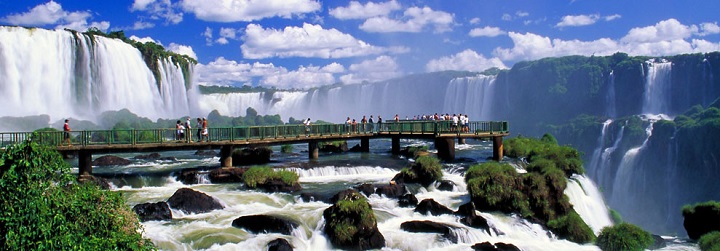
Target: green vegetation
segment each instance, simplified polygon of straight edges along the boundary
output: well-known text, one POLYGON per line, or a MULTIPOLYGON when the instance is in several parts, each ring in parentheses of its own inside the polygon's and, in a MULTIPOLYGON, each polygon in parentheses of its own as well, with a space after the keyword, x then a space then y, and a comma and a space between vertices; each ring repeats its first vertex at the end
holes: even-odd
POLYGON ((612 219, 614 224, 619 224, 624 222, 620 213, 615 210, 611 209, 610 212, 611 219, 612 219))
POLYGON ((620 250, 633 251, 637 250, 639 251, 647 249, 653 242, 652 235, 635 225, 627 223, 621 223, 611 227, 604 227, 598 237, 596 244, 604 251, 613 251, 620 250))
POLYGON ((698 242, 701 251, 720 251, 720 231, 716 231, 705 234, 701 237, 698 242))
POLYGON ((281 148, 281 152, 284 153, 292 153, 294 148, 293 145, 285 144, 287 145, 282 145, 281 148))
POLYGON ((56 151, 32 141, 27 141, 23 143, 10 146, 0 156, 0 171, 2 175, 0 179, 0 201, 0 249, 5 250, 150 250, 154 249, 150 241, 142 238, 138 216, 127 206, 120 192, 105 191, 92 184, 80 184, 76 182, 76 177, 72 174, 69 166, 56 151))
POLYGON ((335 204, 324 211, 323 215, 326 221, 325 232, 330 238, 331 242, 338 247, 343 247, 353 249, 358 249, 353 243, 360 242, 363 237, 367 237, 372 234, 373 230, 377 232, 377 226, 376 219, 371 206, 366 198, 356 191, 347 191, 343 197, 339 198, 335 204))
POLYGON ((275 89, 271 89, 263 87, 258 86, 254 87, 246 85, 241 86, 243 87, 223 86, 212 86, 198 85, 199 90, 201 94, 216 94, 239 93, 253 93, 264 92, 271 94, 278 90, 275 89))
POLYGON ((427 186, 431 184, 436 181, 438 181, 443 177, 442 170, 442 166, 437 158, 429 156, 421 156, 415 160, 415 161, 410 167, 402 169, 400 175, 405 183, 419 183, 424 186, 427 186))
POLYGON ((544 224, 559 236, 575 242, 583 243, 592 242, 595 236, 593 232, 574 210, 564 192, 567 186, 567 178, 573 174, 583 172, 579 153, 575 149, 565 146, 558 146, 553 136, 546 134, 541 140, 522 137, 514 138, 506 141, 506 155, 513 157, 526 157, 529 163, 526 167, 527 173, 523 174, 518 173, 515 168, 506 163, 488 162, 477 165, 471 166, 466 173, 465 178, 471 198, 479 210, 494 210, 506 213, 517 213, 525 218, 544 224))
POLYGON ((266 166, 256 166, 248 169, 243 175, 243 179, 246 185, 250 188, 255 188, 259 185, 264 184, 269 181, 274 180, 281 181, 288 185, 292 185, 298 183, 299 178, 297 173, 292 171, 284 170, 276 170, 270 167, 266 166))

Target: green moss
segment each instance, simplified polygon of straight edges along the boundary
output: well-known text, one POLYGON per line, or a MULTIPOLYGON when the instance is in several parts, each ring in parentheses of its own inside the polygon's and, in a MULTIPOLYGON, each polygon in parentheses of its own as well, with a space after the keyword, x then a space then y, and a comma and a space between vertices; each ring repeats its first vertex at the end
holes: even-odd
POLYGON ((440 180, 443 176, 442 171, 442 166, 440 163, 439 159, 433 157, 427 156, 422 156, 417 158, 414 165, 417 168, 414 168, 415 172, 422 176, 432 180, 436 181, 440 180))
POLYGON ((546 166, 550 165, 547 161, 553 162, 555 166, 564 172, 567 178, 574 174, 580 174, 584 173, 583 165, 580 152, 573 148, 568 146, 559 146, 552 135, 546 134, 541 140, 523 137, 520 136, 506 140, 504 144, 504 152, 506 156, 517 158, 526 157, 531 165, 535 162, 541 162, 532 167, 534 168, 546 166))
POLYGON ((627 223, 621 223, 614 226, 603 228, 599 236, 598 236, 596 244, 604 251, 617 250, 638 251, 646 249, 653 243, 653 239, 650 233, 647 232, 635 225, 627 223))
POLYGON ((695 214, 695 210, 699 207, 703 207, 712 208, 712 210, 718 212, 719 215, 720 213, 720 202, 712 201, 709 201, 705 202, 697 203, 693 205, 687 205, 683 206, 682 211, 683 216, 686 217, 691 214, 695 214))
POLYGON ((701 251, 720 251, 720 232, 716 231, 705 234, 701 237, 698 242, 701 251))
MULTIPOLYGON (((559 236, 574 242, 581 243, 587 243, 591 242, 596 238, 592 230, 573 209, 569 213, 554 220, 550 220, 548 223, 548 227, 555 233, 559 236)), ((620 250, 619 248, 614 250, 620 250)))
POLYGON ((618 224, 622 223, 624 222, 620 213, 615 210, 611 209, 610 211, 610 215, 613 221, 613 223, 618 224))
POLYGON ((330 236, 333 243, 339 247, 354 249, 351 245, 356 239, 366 238, 377 225, 373 211, 367 199, 356 191, 349 191, 343 198, 339 198, 337 202, 332 206, 324 211, 323 215, 326 220, 325 232, 330 236))
POLYGON ((293 145, 285 144, 287 145, 282 145, 281 148, 281 152, 284 153, 292 153, 294 148, 293 145))
POLYGON ((526 196, 522 191, 523 184, 522 179, 512 166, 505 163, 488 162, 476 165, 470 167, 467 172, 465 178, 468 190, 479 209, 494 210, 498 210, 507 213, 514 212, 518 212, 525 216, 531 216, 529 204, 526 196))
POLYGON ((258 185, 263 184, 271 180, 280 180, 286 184, 291 185, 297 183, 299 178, 296 172, 285 170, 277 170, 277 171, 270 167, 264 166, 256 166, 248 169, 243 175, 243 179, 246 185, 250 188, 256 188, 258 185))

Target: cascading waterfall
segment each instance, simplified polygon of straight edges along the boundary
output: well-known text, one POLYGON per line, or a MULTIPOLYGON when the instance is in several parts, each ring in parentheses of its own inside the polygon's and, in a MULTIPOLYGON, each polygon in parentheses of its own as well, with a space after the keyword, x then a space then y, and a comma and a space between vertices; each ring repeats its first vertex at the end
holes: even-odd
POLYGON ((611 118, 615 118, 617 115, 615 86, 615 78, 614 73, 615 72, 611 71, 608 78, 609 79, 608 88, 605 100, 606 102, 606 116, 611 118))
POLYGON ((9 27, 0 27, 0 105, 3 109, 3 116, 22 116, 48 114, 54 121, 69 117, 93 120, 104 111, 127 109, 136 114, 153 119, 178 117, 190 114, 190 99, 180 67, 166 59, 159 61, 162 78, 159 86, 139 51, 132 46, 117 39, 110 39, 99 36, 91 37, 81 33, 62 30, 49 30, 33 28, 9 27))
POLYGON ((481 75, 475 77, 457 78, 450 81, 446 91, 444 101, 443 110, 452 113, 460 112, 458 113, 468 114, 472 118, 480 120, 489 120, 493 119, 491 112, 492 112, 493 97, 495 96, 495 84, 496 76, 491 76, 481 75))
POLYGON ((610 198, 610 205, 616 208, 620 211, 627 210, 631 210, 635 206, 633 202, 635 201, 633 193, 628 193, 633 182, 633 178, 636 177, 635 172, 638 171, 637 167, 637 161, 636 159, 638 155, 646 146, 649 139, 652 134, 652 131, 655 120, 650 120, 650 123, 645 130, 647 136, 641 146, 633 148, 627 151, 623 157, 619 166, 613 182, 612 194, 610 198))
POLYGON ((607 132, 609 125, 613 122, 612 119, 609 119, 604 122, 599 138, 598 136, 597 145, 599 146, 594 150, 590 160, 591 160, 588 170, 590 172, 596 174, 599 168, 600 162, 601 164, 602 158, 601 160, 603 150, 605 146, 605 140, 607 132))
POLYGON ((569 197, 570 201, 574 208, 581 217, 595 233, 597 236, 604 227, 613 225, 608 209, 604 202, 601 192, 589 178, 584 175, 573 175, 569 181, 565 193, 569 197))
POLYGON ((669 112, 670 95, 672 63, 665 60, 656 60, 652 61, 648 61, 647 76, 645 76, 645 90, 642 110, 643 114, 668 114, 669 112))

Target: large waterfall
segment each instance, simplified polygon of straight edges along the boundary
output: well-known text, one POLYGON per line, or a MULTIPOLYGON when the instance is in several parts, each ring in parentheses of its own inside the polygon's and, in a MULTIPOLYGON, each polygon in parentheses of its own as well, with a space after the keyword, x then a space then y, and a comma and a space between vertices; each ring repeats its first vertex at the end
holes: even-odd
POLYGON ((70 117, 91 120, 104 111, 127 109, 140 116, 153 119, 160 118, 170 118, 188 115, 191 111, 190 103, 193 98, 187 90, 185 81, 181 68, 167 59, 163 59, 158 62, 161 79, 158 83, 137 49, 123 41, 97 36, 91 36, 72 31, 14 27, 0 27, 0 105, 3 109, 2 116, 22 116, 46 114, 54 121, 70 117))
POLYGON ((667 114, 671 100, 670 95, 672 62, 661 61, 659 62, 648 62, 648 68, 645 83, 645 91, 642 112, 645 114, 659 114, 663 113, 667 114))

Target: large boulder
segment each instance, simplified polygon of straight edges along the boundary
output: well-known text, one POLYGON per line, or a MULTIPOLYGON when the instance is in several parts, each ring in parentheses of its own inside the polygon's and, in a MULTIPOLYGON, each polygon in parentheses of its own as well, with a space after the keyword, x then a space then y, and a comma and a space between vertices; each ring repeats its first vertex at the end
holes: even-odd
POLYGON ((273 152, 272 149, 265 147, 259 147, 257 148, 247 148, 239 150, 234 151, 232 155, 232 166, 253 165, 264 164, 269 163, 273 152))
POLYGON ((420 202, 414 211, 422 214, 426 214, 429 213, 433 215, 452 214, 455 212, 445 206, 438 203, 432 199, 424 199, 424 200, 420 202))
POLYGON ((186 213, 203 213, 218 209, 223 209, 224 207, 214 198, 204 193, 187 188, 179 188, 167 201, 168 205, 173 208, 180 210, 186 213))
POLYGON ((458 236, 452 230, 456 228, 456 227, 447 224, 429 221, 410 221, 401 223, 401 229, 408 232, 421 233, 438 233, 443 237, 454 243, 458 243, 458 236))
POLYGON ((418 204, 418 199, 412 194, 408 194, 410 193, 403 195, 398 198, 398 203, 400 207, 416 207, 418 204))
POLYGON ((374 214, 370 205, 366 198, 358 192, 352 189, 348 189, 340 192, 331 199, 334 204, 323 212, 323 216, 326 222, 324 229, 326 235, 335 248, 356 250, 379 249, 385 246, 385 240, 383 235, 379 232, 374 214))
POLYGON ((453 190, 456 185, 453 181, 447 180, 443 180, 439 182, 437 189, 441 191, 453 191, 453 190))
POLYGON ((696 240, 705 234, 714 231, 720 231, 720 202, 709 201, 711 202, 700 203, 693 206, 687 206, 683 208, 682 213, 684 217, 683 225, 687 232, 689 237, 696 240))
POLYGON ((161 155, 158 153, 149 153, 151 154, 143 155, 137 155, 133 158, 135 159, 148 160, 155 160, 161 158, 161 155))
POLYGON ((486 219, 481 216, 477 215, 475 206, 473 202, 468 202, 468 203, 461 205, 458 210, 455 214, 461 217, 460 222, 466 225, 471 227, 483 229, 490 235, 490 228, 488 223, 486 219))
POLYGON ((512 244, 508 244, 500 242, 493 244, 489 242, 484 242, 480 243, 477 243, 470 247, 474 250, 481 251, 522 251, 518 247, 512 244))
POLYGON ((273 180, 268 180, 264 183, 258 184, 258 188, 260 188, 268 192, 290 192, 288 193, 296 192, 302 190, 302 189, 301 185, 297 182, 290 184, 288 184, 281 180, 271 179, 273 180))
POLYGON ((430 185, 434 182, 439 181, 442 177, 442 164, 440 164, 439 159, 428 156, 421 156, 409 167, 402 169, 401 172, 394 176, 392 180, 393 181, 398 184, 409 183, 414 183, 421 184, 424 188, 430 185))
POLYGON ((373 184, 363 183, 363 184, 356 186, 355 189, 363 193, 364 195, 369 196, 372 194, 374 194, 376 189, 374 185, 373 184))
POLYGON ((216 151, 212 150, 197 150, 194 154, 194 155, 206 157, 213 157, 218 156, 218 153, 216 151))
POLYGON ((200 173, 204 171, 199 168, 186 168, 188 169, 183 169, 176 173, 176 179, 184 184, 190 185, 195 184, 199 184, 200 182, 200 173))
POLYGON ((99 177, 92 175, 80 175, 77 180, 81 183, 90 183, 95 185, 104 190, 109 190, 110 188, 110 183, 107 179, 99 177))
POLYGON ((212 183, 238 183, 243 181, 242 177, 243 173, 248 169, 245 168, 227 167, 225 168, 221 168, 210 171, 208 177, 212 183))
POLYGON ((117 165, 119 166, 128 165, 132 163, 131 161, 117 156, 110 155, 106 155, 98 158, 92 161, 91 165, 94 166, 106 166, 117 165))
POLYGON ((332 142, 326 142, 320 143, 318 147, 320 152, 339 153, 347 152, 348 150, 348 146, 346 141, 336 141, 332 142))
POLYGON ((172 220, 172 213, 167 203, 163 201, 160 202, 152 203, 145 203, 134 205, 133 209, 139 217, 140 221, 145 222, 143 221, 162 220, 172 220))
POLYGON ((393 184, 381 185, 377 186, 376 189, 376 193, 380 195, 383 195, 389 198, 398 198, 403 195, 407 193, 407 190, 404 184, 400 184, 394 183, 393 184))
POLYGON ((267 244, 267 250, 270 251, 293 251, 293 246, 286 240, 282 238, 279 238, 272 241, 267 244))
POLYGON ((298 223, 288 219, 276 216, 262 215, 251 215, 247 216, 242 216, 233 220, 232 225, 233 227, 242 228, 250 232, 255 234, 270 233, 279 233, 287 235, 290 235, 293 230, 298 227, 298 223))

